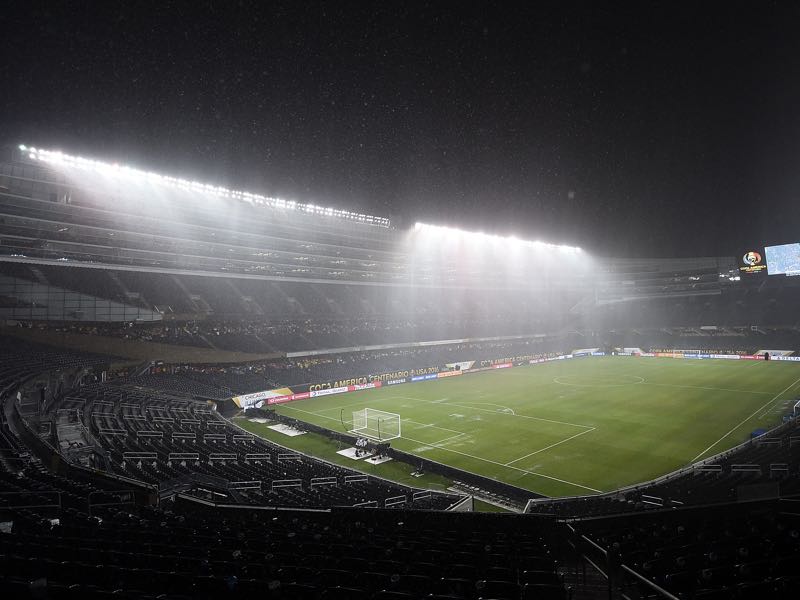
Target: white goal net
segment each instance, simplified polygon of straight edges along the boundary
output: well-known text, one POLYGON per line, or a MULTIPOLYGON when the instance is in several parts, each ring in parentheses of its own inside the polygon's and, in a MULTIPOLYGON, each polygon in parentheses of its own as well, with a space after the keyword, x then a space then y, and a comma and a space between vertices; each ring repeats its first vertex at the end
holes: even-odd
POLYGON ((353 417, 351 433, 374 440, 381 441, 386 441, 401 437, 401 430, 400 415, 375 409, 366 408, 358 411, 353 411, 353 417))

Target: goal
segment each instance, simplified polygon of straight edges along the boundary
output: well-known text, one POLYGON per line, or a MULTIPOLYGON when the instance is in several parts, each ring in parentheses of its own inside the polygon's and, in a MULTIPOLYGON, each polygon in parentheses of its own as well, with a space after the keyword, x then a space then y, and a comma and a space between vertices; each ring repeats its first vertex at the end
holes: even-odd
POLYGON ((401 430, 400 415, 375 409, 366 408, 358 411, 353 411, 353 417, 351 433, 374 440, 381 441, 386 441, 401 437, 401 430))

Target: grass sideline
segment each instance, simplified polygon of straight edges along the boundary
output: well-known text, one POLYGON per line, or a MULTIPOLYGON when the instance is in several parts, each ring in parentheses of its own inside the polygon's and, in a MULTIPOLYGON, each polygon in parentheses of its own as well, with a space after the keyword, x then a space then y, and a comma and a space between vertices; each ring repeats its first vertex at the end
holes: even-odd
MULTIPOLYGON (((240 427, 254 434, 284 446, 333 463, 352 468, 409 486, 440 491, 444 491, 453 483, 450 479, 431 473, 426 473, 420 477, 410 476, 411 467, 405 463, 394 461, 380 465, 372 465, 361 461, 357 462, 337 454, 340 447, 336 442, 324 436, 310 432, 300 436, 290 437, 272 430, 265 424, 252 422, 242 417, 235 417, 234 422, 240 427)), ((474 512, 484 512, 513 514, 513 512, 499 506, 474 498, 474 512)))
MULTIPOLYGON (((800 369, 795 363, 779 362, 620 357, 592 357, 500 370, 298 401, 276 406, 279 413, 338 430, 352 418, 352 411, 367 407, 400 413, 402 420, 402 437, 391 442, 394 447, 550 496, 561 496, 597 493, 648 480, 732 447, 748 438, 752 429, 773 427, 789 409, 800 388, 800 369)), ((380 464, 375 474, 383 475, 380 464)))
POLYGON ((233 422, 240 427, 254 434, 283 446, 327 461, 413 487, 424 488, 440 491, 446 491, 447 487, 452 485, 452 480, 432 473, 426 473, 419 477, 411 477, 412 467, 404 462, 392 461, 377 465, 351 459, 335 453, 344 447, 337 442, 319 434, 307 432, 303 435, 290 437, 270 429, 267 424, 253 422, 241 417, 236 417, 233 422))

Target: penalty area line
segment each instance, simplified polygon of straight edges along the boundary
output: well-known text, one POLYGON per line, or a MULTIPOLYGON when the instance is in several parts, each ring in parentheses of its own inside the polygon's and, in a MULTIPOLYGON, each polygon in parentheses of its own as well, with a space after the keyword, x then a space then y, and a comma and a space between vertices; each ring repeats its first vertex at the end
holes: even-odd
POLYGON ((400 418, 402 423, 409 423, 413 425, 418 425, 418 427, 415 427, 416 430, 423 429, 440 429, 440 430, 458 434, 459 431, 444 427, 439 426, 434 423, 422 423, 409 419, 404 419, 400 418))
POLYGON ((531 475, 555 481, 583 489, 602 494, 603 491, 580 484, 555 477, 513 466, 507 465, 488 459, 480 457, 456 450, 417 440, 403 436, 404 438, 416 443, 435 448, 448 452, 455 453, 463 456, 509 469, 511 469, 531 475))
MULTIPOLYGON (((697 389, 715 391, 722 391, 738 393, 769 395, 771 393, 765 391, 747 390, 723 388, 711 387, 688 385, 672 384, 651 382, 643 381, 642 384, 647 385, 665 387, 670 387, 692 389, 697 389)), ((698 363, 688 363, 691 364, 700 364, 698 363)))
MULTIPOLYGON (((513 466, 507 466, 502 463, 472 455, 464 452, 418 440, 403 435, 402 438, 422 445, 436 448, 445 451, 465 456, 477 460, 520 472, 539 477, 555 481, 593 492, 603 494, 603 491, 580 484, 555 477, 513 466)), ((285 403, 282 407, 286 408, 337 422, 341 422, 334 418, 293 407, 285 403)))
POLYGON ((532 420, 558 424, 582 428, 587 430, 594 429, 594 427, 586 425, 538 417, 495 410, 485 409, 480 408, 463 404, 443 402, 439 404, 446 404, 451 406, 484 412, 497 415, 501 415, 532 420))
MULTIPOLYGON (((472 406, 477 404, 483 406, 494 406, 503 409, 502 411, 493 411, 496 412, 503 412, 509 414, 513 416, 517 416, 514 410, 504 405, 482 402, 469 402, 463 401, 459 404, 466 405, 472 408, 472 406)), ((481 410, 487 410, 485 409, 478 409, 481 410)))
POLYGON ((800 377, 783 390, 777 394, 770 400, 761 406, 726 433, 702 452, 690 460, 693 463, 725 439, 732 433, 744 424, 781 397, 786 392, 794 387, 800 381, 800 377))
POLYGON ((596 430, 596 428, 590 428, 592 429, 585 430, 578 433, 569 437, 552 444, 521 457, 504 464, 504 466, 508 466, 512 464, 547 450, 581 436, 596 430))
MULTIPOLYGON (((498 415, 502 415, 513 417, 576 427, 588 430, 595 428, 591 426, 522 414, 517 414, 514 410, 504 406, 490 403, 477 402, 471 403, 464 403, 430 400, 405 396, 389 396, 389 397, 373 399, 369 402, 376 402, 394 400, 407 400, 418 403, 429 404, 440 406, 453 406, 458 408, 498 415), (482 405, 487 405, 505 408, 511 412, 504 411, 485 408, 481 408, 475 404, 482 405)), ((334 410, 332 409, 322 409, 325 410, 334 410)))
POLYGON ((430 445, 436 446, 443 443, 448 442, 460 437, 461 436, 469 435, 471 434, 463 433, 458 433, 458 434, 450 436, 446 438, 437 441, 430 445))
MULTIPOLYGON (((285 404, 281 407, 287 409, 299 412, 326 419, 334 421, 338 423, 342 423, 342 420, 317 413, 301 409, 289 405, 289 404, 285 404)), ((345 420, 345 423, 352 423, 352 420, 345 420)))

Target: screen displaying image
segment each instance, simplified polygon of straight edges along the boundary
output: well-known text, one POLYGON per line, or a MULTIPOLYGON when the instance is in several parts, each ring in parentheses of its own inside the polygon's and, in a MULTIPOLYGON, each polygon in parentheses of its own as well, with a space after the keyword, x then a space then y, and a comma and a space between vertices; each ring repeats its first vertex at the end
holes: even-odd
POLYGON ((800 275, 800 243, 794 243, 765 248, 768 275, 800 275))

